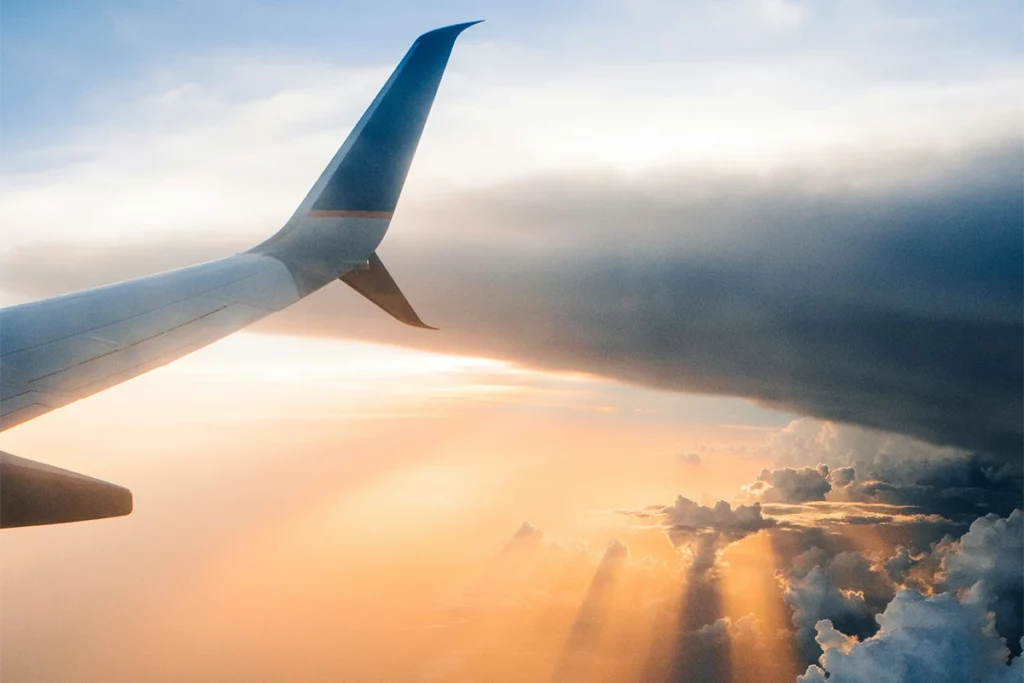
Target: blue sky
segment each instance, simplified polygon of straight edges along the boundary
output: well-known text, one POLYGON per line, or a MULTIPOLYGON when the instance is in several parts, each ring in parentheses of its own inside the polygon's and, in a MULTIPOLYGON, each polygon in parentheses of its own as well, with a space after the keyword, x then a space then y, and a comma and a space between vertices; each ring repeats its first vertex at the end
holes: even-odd
POLYGON ((898 79, 933 81, 973 76, 994 64, 1020 59, 1024 16, 1019 2, 985 2, 968 5, 952 2, 853 3, 802 3, 773 0, 717 3, 609 2, 514 3, 432 2, 343 3, 323 1, 287 3, 227 1, 210 3, 184 0, 168 2, 33 2, 18 0, 4 3, 2 14, 2 95, 0 109, 5 147, 9 153, 45 139, 45 132, 101 115, 87 108, 95 91, 128 84, 182 63, 228 53, 285 56, 327 63, 372 65, 392 62, 416 34, 434 26, 483 17, 489 23, 467 39, 514 44, 543 52, 559 61, 630 62, 778 59, 793 55, 843 54, 871 81, 898 79), (752 17, 758 21, 758 31, 743 30, 752 17), (774 23, 783 31, 759 30, 774 23))
MULTIPOLYGON (((97 87, 142 78, 150 72, 200 55, 230 52, 264 52, 361 65, 392 61, 420 31, 477 17, 482 9, 474 2, 419 3, 344 3, 321 1, 298 3, 245 2, 228 1, 211 3, 174 0, 166 3, 104 2, 5 2, 2 14, 3 101, 2 110, 5 138, 15 138, 47 125, 62 125, 74 120, 81 100, 97 87)), ((546 10, 538 16, 536 10, 512 4, 506 9, 488 8, 487 16, 506 33, 528 35, 539 26, 560 18, 559 13, 546 10)), ((561 12, 562 19, 573 10, 568 3, 561 12)))
POLYGON ((864 154, 962 149, 1016 131, 1023 111, 1019 3, 982 3, 967 11, 955 3, 797 2, 790 0, 738 0, 683 3, 647 0, 633 3, 583 2, 548 4, 413 3, 5 3, 0 13, 0 125, 7 220, 34 228, 15 233, 9 242, 88 239, 97 246, 111 233, 136 240, 219 230, 252 239, 272 229, 304 192, 416 34, 440 25, 482 17, 488 21, 464 35, 448 69, 440 106, 432 115, 403 204, 412 205, 446 191, 562 172, 635 174, 682 166, 764 172, 795 164, 817 164, 829 173, 864 154), (61 212, 40 212, 41 205, 82 207, 72 231, 61 212))

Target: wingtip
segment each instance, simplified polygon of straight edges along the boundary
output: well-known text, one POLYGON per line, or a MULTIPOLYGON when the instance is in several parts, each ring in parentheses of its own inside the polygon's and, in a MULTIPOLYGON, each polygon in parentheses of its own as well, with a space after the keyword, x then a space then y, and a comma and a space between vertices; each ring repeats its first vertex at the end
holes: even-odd
POLYGON ((417 40, 418 42, 431 37, 444 35, 449 37, 453 40, 462 32, 468 28, 485 21, 482 19, 442 27, 429 31, 421 35, 417 40))
POLYGON ((404 319, 399 317, 399 321, 416 328, 435 331, 439 331, 439 328, 427 324, 422 321, 417 314, 413 311, 411 316, 404 319))

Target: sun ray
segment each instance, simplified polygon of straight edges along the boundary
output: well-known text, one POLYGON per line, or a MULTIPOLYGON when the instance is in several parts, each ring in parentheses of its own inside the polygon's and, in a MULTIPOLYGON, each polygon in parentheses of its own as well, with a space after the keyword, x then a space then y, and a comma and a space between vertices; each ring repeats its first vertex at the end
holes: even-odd
POLYGON ((774 635, 790 629, 789 614, 775 576, 778 566, 770 535, 767 531, 761 531, 729 546, 722 555, 720 565, 723 613, 731 619, 733 627, 731 634, 733 645, 731 652, 734 682, 791 683, 799 672, 799 665, 796 651, 789 639, 778 639, 774 635))
POLYGON ((601 640, 620 583, 621 575, 628 551, 621 543, 614 541, 609 545, 596 569, 588 587, 586 595, 573 621, 572 627, 561 652, 552 679, 552 683, 591 680, 595 664, 594 659, 600 652, 596 647, 601 640))

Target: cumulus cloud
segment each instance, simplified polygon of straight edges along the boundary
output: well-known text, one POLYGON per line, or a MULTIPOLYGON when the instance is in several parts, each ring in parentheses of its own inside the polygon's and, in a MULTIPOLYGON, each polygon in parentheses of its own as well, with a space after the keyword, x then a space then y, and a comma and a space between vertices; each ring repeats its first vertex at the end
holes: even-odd
POLYGON ((996 630, 1006 638, 1015 654, 1020 654, 1018 642, 1024 634, 1024 512, 1018 509, 1005 518, 992 514, 977 519, 958 541, 941 545, 935 550, 941 562, 941 572, 938 578, 940 586, 960 593, 968 601, 994 613, 996 630))
POLYGON ((663 523, 658 527, 665 531, 673 544, 683 550, 689 558, 688 574, 690 583, 701 582, 713 582, 716 564, 720 553, 726 546, 760 530, 774 527, 777 523, 763 515, 760 503, 749 505, 738 504, 734 507, 725 501, 720 501, 713 506, 704 506, 679 494, 672 506, 651 505, 641 510, 619 510, 621 514, 643 518, 658 517, 663 523))
MULTIPOLYGON (((713 506, 704 506, 679 494, 673 506, 651 506, 640 514, 647 516, 653 514, 661 516, 669 536, 677 545, 693 537, 722 538, 729 541, 735 541, 757 531, 774 526, 775 522, 763 516, 760 504, 731 506, 727 501, 719 501, 713 506)), ((626 514, 639 514, 633 511, 626 514)))
POLYGON ((940 610, 952 619, 967 615, 977 624, 979 618, 986 617, 985 638, 996 636, 1003 638, 1013 656, 1019 655, 1022 630, 1024 591, 1024 513, 1016 511, 1006 518, 990 515, 977 519, 959 540, 948 538, 932 545, 930 552, 915 553, 906 547, 897 547, 891 556, 870 556, 860 551, 845 549, 826 536, 830 546, 815 546, 787 560, 787 570, 779 578, 784 590, 784 599, 792 608, 799 646, 809 661, 813 661, 826 641, 845 651, 874 633, 876 627, 871 617, 889 610, 899 613, 900 606, 893 608, 894 595, 906 601, 907 595, 944 594, 952 601, 940 610), (827 632, 822 631, 821 620, 828 620, 827 632))
POLYGON ((830 615, 829 620, 842 624, 839 628, 855 633, 872 633, 874 629, 870 611, 858 594, 839 590, 820 568, 815 568, 805 577, 794 581, 784 595, 787 603, 793 610, 793 618, 799 644, 805 658, 813 659, 818 652, 813 642, 814 634, 814 624, 825 615, 830 615))
POLYGON ((877 628, 870 608, 861 592, 841 588, 836 576, 826 568, 816 565, 803 575, 797 572, 784 581, 783 598, 792 610, 792 620, 795 628, 798 645, 806 661, 814 661, 820 654, 819 646, 815 639, 815 626, 821 619, 828 619, 843 633, 854 635, 872 635, 877 628))
POLYGON ((897 584, 903 584, 907 579, 911 568, 920 561, 921 556, 915 557, 908 548, 901 546, 896 549, 895 554, 884 562, 884 567, 891 581, 897 584))
POLYGON ((824 500, 826 494, 832 490, 832 482, 829 476, 829 469, 827 465, 818 465, 817 467, 785 468, 772 470, 764 468, 754 483, 745 487, 750 494, 763 502, 788 503, 799 503, 824 500))
POLYGON ((797 679, 799 683, 910 683, 960 683, 964 681, 999 683, 1021 680, 1023 670, 1020 657, 1007 667, 1008 650, 993 629, 989 616, 976 605, 961 602, 949 593, 926 597, 913 590, 901 590, 878 618, 879 631, 873 636, 865 639, 852 638, 838 631, 830 620, 823 620, 816 624, 816 639, 824 652, 819 666, 810 666, 805 674, 797 679))

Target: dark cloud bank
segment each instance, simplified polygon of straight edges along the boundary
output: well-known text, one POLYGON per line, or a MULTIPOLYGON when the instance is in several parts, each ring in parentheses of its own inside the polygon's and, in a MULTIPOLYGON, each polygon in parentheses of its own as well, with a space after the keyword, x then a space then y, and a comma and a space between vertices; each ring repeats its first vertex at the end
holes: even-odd
MULTIPOLYGON (((435 334, 403 329, 341 285, 326 290, 264 323, 262 329, 294 333, 345 335, 510 359, 549 368, 582 370, 661 388, 746 396, 802 413, 910 434, 926 440, 1018 458, 1023 450, 1022 418, 1024 162, 1019 139, 969 153, 836 160, 833 165, 761 176, 678 171, 635 177, 555 177, 482 190, 400 210, 381 255, 424 319, 443 328, 435 334)), ((130 253, 8 252, 2 264, 5 288, 39 296, 230 252, 207 244, 185 254, 180 247, 136 247, 130 253)))
POLYGON ((600 178, 524 185, 466 200, 430 217, 440 235, 444 222, 468 227, 447 243, 423 238, 430 251, 385 253, 418 306, 444 330, 433 343, 451 342, 470 349, 546 366, 585 370, 657 387, 747 396, 807 414, 911 434, 926 440, 1020 458, 1024 340, 1024 185, 1020 144, 1009 149, 951 161, 937 158, 880 162, 835 178, 819 178, 812 172, 768 178, 686 175, 636 179, 600 178))

